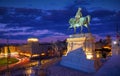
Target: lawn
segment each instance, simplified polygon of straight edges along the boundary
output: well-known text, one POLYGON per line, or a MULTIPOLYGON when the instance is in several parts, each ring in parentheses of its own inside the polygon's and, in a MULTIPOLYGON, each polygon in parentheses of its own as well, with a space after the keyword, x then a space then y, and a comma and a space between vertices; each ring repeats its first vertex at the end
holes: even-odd
MULTIPOLYGON (((4 66, 7 65, 7 58, 3 57, 5 58, 0 58, 0 66, 4 66)), ((19 60, 15 58, 9 58, 8 61, 9 64, 12 64, 18 62, 19 60)))

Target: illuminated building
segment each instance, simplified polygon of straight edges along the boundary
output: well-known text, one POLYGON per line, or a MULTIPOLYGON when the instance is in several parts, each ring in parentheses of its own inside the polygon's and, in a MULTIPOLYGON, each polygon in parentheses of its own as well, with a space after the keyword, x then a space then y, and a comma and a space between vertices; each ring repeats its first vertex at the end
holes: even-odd
POLYGON ((120 55, 120 31, 118 27, 118 26, 117 24, 116 31, 116 40, 112 42, 112 55, 120 55))
POLYGON ((20 55, 24 55, 30 57, 32 53, 31 53, 30 49, 31 51, 30 47, 30 45, 29 47, 26 43, 26 45, 23 45, 19 46, 19 53, 20 55))
MULTIPOLYGON (((17 54, 18 54, 19 50, 18 51, 18 46, 14 45, 9 45, 9 47, 10 52, 11 56, 17 54)), ((5 57, 7 55, 8 47, 8 45, 7 47, 6 45, 1 48, 1 53, 4 54, 5 57)))
POLYGON ((29 42, 25 45, 20 46, 20 53, 21 55, 25 55, 31 57, 35 56, 39 56, 40 49, 39 46, 39 40, 36 38, 30 38, 26 41, 29 42))
POLYGON ((120 40, 118 38, 117 40, 112 42, 112 55, 120 55, 120 40))
POLYGON ((39 40, 36 38, 30 38, 26 41, 28 41, 28 45, 30 48, 31 53, 33 54, 37 54, 39 51, 39 40))
POLYGON ((38 42, 40 41, 36 38, 30 38, 26 41, 28 41, 28 43, 34 42, 38 42))
MULTIPOLYGON (((30 38, 27 40, 27 44, 26 44, 19 46, 19 52, 22 56, 23 55, 30 57, 41 56, 51 56, 49 57, 54 56, 55 56, 56 52, 55 53, 55 48, 54 48, 52 43, 39 43, 39 40, 35 38, 30 38)), ((58 48, 58 52, 59 50, 61 57, 63 53, 63 52, 66 48, 65 43, 63 42, 57 42, 56 45, 58 48)))

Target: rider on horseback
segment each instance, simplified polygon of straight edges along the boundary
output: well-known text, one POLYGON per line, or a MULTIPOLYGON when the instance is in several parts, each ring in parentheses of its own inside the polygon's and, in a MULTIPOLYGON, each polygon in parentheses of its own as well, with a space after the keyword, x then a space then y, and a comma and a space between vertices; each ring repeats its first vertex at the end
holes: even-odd
POLYGON ((77 24, 78 23, 80 18, 82 17, 81 8, 78 8, 78 10, 75 16, 75 20, 77 24))

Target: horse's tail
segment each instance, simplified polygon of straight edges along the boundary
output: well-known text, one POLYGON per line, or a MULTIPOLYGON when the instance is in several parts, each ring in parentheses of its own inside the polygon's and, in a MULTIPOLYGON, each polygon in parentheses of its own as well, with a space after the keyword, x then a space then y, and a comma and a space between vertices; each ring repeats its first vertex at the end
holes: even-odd
POLYGON ((90 17, 91 19, 90 15, 87 15, 87 22, 88 26, 86 27, 88 27, 88 31, 91 32, 90 29, 89 25, 90 23, 90 17))
POLYGON ((88 15, 87 17, 88 25, 90 22, 90 15, 88 15))

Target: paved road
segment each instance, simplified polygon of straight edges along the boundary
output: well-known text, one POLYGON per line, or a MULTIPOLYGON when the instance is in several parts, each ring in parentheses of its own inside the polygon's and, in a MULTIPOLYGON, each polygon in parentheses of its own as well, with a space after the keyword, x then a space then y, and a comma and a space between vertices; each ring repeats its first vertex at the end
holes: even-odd
MULTIPOLYGON (((44 73, 46 73, 46 68, 52 65, 57 61, 59 60, 55 58, 52 59, 43 60, 42 62, 42 65, 40 66, 38 66, 39 60, 37 61, 31 61, 27 63, 24 62, 27 60, 24 59, 20 61, 23 62, 18 64, 20 65, 12 66, 12 65, 10 66, 15 68, 11 68, 10 71, 10 75, 13 76, 38 76, 44 73)), ((0 73, 0 76, 5 76, 6 72, 7 71, 2 71, 4 72, 0 73)))
MULTIPOLYGON (((11 64, 8 66, 10 70, 11 69, 15 67, 22 66, 24 64, 25 64, 29 62, 29 58, 25 57, 17 60, 19 60, 17 63, 11 64)), ((4 67, 0 67, 0 71, 3 71, 7 69, 7 66, 2 66, 4 67)))

